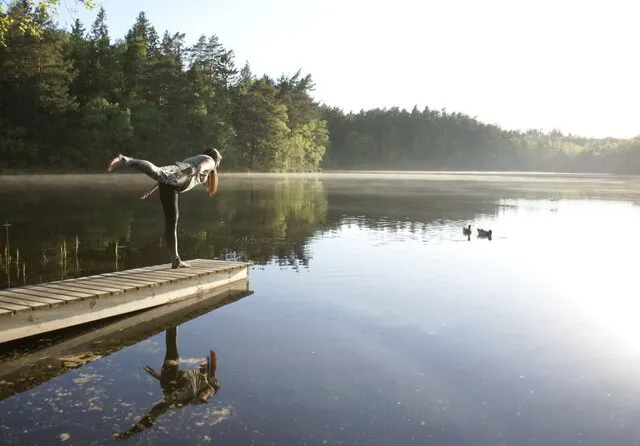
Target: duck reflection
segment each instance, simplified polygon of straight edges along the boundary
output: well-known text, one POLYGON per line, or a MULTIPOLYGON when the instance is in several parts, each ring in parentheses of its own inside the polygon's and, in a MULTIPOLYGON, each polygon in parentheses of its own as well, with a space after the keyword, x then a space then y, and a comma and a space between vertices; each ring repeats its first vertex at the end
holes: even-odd
POLYGON ((201 363, 199 369, 179 370, 179 355, 177 345, 177 326, 166 331, 166 352, 160 374, 148 365, 143 368, 149 375, 158 380, 163 391, 164 396, 163 400, 154 406, 147 415, 126 431, 114 433, 114 438, 119 440, 126 439, 151 427, 157 419, 170 409, 179 408, 188 405, 194 405, 207 403, 210 397, 216 394, 220 387, 219 381, 215 378, 216 368, 216 355, 214 351, 210 351, 205 363, 201 363))

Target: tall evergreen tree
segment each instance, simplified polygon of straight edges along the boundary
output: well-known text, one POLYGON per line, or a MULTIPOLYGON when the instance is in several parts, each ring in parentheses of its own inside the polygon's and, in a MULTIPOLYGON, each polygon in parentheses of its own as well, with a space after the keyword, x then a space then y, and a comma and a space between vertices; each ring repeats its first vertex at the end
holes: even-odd
POLYGON ((89 54, 87 66, 87 73, 86 98, 99 97, 107 98, 108 100, 117 102, 122 97, 122 75, 110 37, 106 20, 106 11, 101 7, 92 26, 89 38, 89 54))
POLYGON ((140 12, 135 23, 125 37, 126 47, 122 64, 123 68, 125 84, 125 94, 134 96, 147 91, 148 74, 150 52, 152 43, 150 38, 151 28, 148 20, 144 12, 140 12))

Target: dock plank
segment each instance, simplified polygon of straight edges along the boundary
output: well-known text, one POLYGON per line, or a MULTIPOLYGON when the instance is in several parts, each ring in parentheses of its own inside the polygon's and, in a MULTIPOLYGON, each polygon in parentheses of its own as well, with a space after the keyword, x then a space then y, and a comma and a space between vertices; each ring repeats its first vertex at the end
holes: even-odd
POLYGON ((160 285, 164 283, 169 283, 172 281, 181 280, 182 276, 171 277, 164 275, 152 273, 141 273, 138 275, 142 278, 152 281, 154 281, 156 285, 160 285))
POLYGON ((88 280, 86 282, 100 284, 112 287, 112 288, 119 289, 123 291, 126 290, 137 289, 142 286, 138 284, 132 284, 125 281, 121 281, 102 279, 94 279, 88 280))
POLYGON ((86 297, 104 294, 110 294, 109 291, 103 291, 95 289, 89 289, 68 285, 60 285, 51 283, 46 285, 46 288, 52 291, 49 292, 58 294, 62 296, 67 296, 67 299, 73 299, 86 297))
POLYGON ((170 279, 177 279, 179 280, 184 278, 185 277, 190 277, 192 276, 187 276, 183 274, 175 274, 167 272, 159 271, 154 271, 156 272, 151 272, 141 273, 139 274, 144 274, 154 278, 159 281, 170 279))
POLYGON ((207 274, 211 272, 211 268, 199 268, 197 269, 185 268, 183 269, 154 270, 148 270, 138 271, 134 274, 123 274, 119 275, 113 274, 117 277, 129 277, 134 278, 142 274, 149 273, 175 274, 181 276, 187 275, 191 276, 199 274, 207 274))
POLYGON ((59 299, 53 299, 45 297, 18 292, 20 290, 17 290, 14 292, 8 290, 0 292, 0 296, 4 296, 23 299, 30 301, 40 302, 46 304, 61 304, 66 301, 59 299))
POLYGON ((44 285, 42 286, 31 286, 23 288, 22 290, 40 294, 41 295, 45 295, 45 297, 55 298, 59 298, 65 300, 70 300, 81 297, 86 297, 91 294, 57 289, 48 285, 44 285))
POLYGON ((187 269, 178 270, 180 269, 176 269, 174 270, 159 270, 153 271, 153 274, 161 275, 165 276, 182 277, 191 277, 197 275, 197 272, 189 272, 185 270, 187 269))
POLYGON ((133 280, 133 281, 147 285, 157 285, 159 281, 150 279, 145 277, 140 274, 130 275, 117 275, 111 273, 107 273, 100 276, 108 279, 117 278, 119 279, 122 278, 129 281, 133 280))
POLYGON ((46 284, 49 286, 61 289, 67 289, 71 288, 79 291, 80 292, 92 292, 97 295, 106 294, 112 294, 121 291, 117 288, 103 286, 96 284, 92 284, 86 281, 84 282, 75 281, 73 282, 59 282, 46 284))
POLYGON ((12 288, 0 291, 0 293, 8 292, 13 293, 18 293, 26 295, 35 296, 40 298, 57 299, 64 301, 72 298, 61 296, 51 296, 50 293, 45 293, 40 291, 27 289, 23 288, 12 288))
POLYGON ((89 278, 83 278, 79 279, 75 279, 73 282, 69 282, 69 284, 73 284, 74 286, 91 287, 99 287, 106 290, 118 292, 121 291, 121 288, 112 284, 106 284, 102 283, 99 279, 89 278))
MULTIPOLYGON (((171 280, 183 280, 186 278, 193 277, 195 276, 188 276, 181 274, 176 274, 157 272, 148 272, 146 273, 140 273, 141 275, 144 274, 143 278, 144 276, 148 280, 152 280, 157 283, 161 284, 166 282, 167 283, 171 280)), ((114 277, 113 280, 117 280, 119 279, 114 277)))
POLYGON ((5 310, 10 310, 13 312, 29 310, 31 310, 31 307, 24 305, 18 305, 0 300, 0 308, 7 309, 5 310))
POLYGON ((101 281, 104 283, 114 283, 119 285, 121 284, 130 285, 136 287, 143 288, 148 286, 150 284, 143 282, 137 281, 133 279, 117 278, 102 277, 98 279, 92 279, 97 281, 101 281))
POLYGON ((21 298, 17 298, 5 295, 0 295, 0 301, 4 303, 9 303, 18 305, 23 306, 29 308, 35 308, 43 306, 47 306, 48 304, 40 302, 31 301, 26 299, 21 298))

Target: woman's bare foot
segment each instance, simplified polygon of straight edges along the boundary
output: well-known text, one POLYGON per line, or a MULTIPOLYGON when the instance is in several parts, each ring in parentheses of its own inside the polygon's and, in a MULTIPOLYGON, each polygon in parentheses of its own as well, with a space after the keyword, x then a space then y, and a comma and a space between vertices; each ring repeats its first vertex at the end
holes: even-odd
POLYGON ((123 156, 120 153, 119 155, 113 158, 108 165, 107 170, 109 172, 118 168, 121 168, 124 164, 125 161, 123 156))
POLYGON ((192 266, 180 260, 177 260, 172 263, 172 269, 183 268, 189 268, 192 266))

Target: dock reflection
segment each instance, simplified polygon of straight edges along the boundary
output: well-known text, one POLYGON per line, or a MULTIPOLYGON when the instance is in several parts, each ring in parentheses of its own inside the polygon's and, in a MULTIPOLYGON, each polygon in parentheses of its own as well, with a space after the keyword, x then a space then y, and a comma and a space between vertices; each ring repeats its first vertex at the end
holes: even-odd
MULTIPOLYGON (((31 339, 5 344, 0 352, 0 401, 25 392, 71 371, 163 332, 167 332, 167 351, 160 377, 164 372, 168 379, 168 383, 182 376, 182 371, 172 366, 177 357, 177 327, 191 320, 253 294, 248 288, 248 281, 240 281, 220 289, 213 294, 189 299, 143 311, 138 313, 59 332, 45 338, 31 339)), ((208 363, 204 368, 208 383, 215 383, 215 352, 209 352, 208 363)), ((211 397, 200 391, 198 398, 211 397)), ((177 401, 178 394, 169 398, 177 401)))

